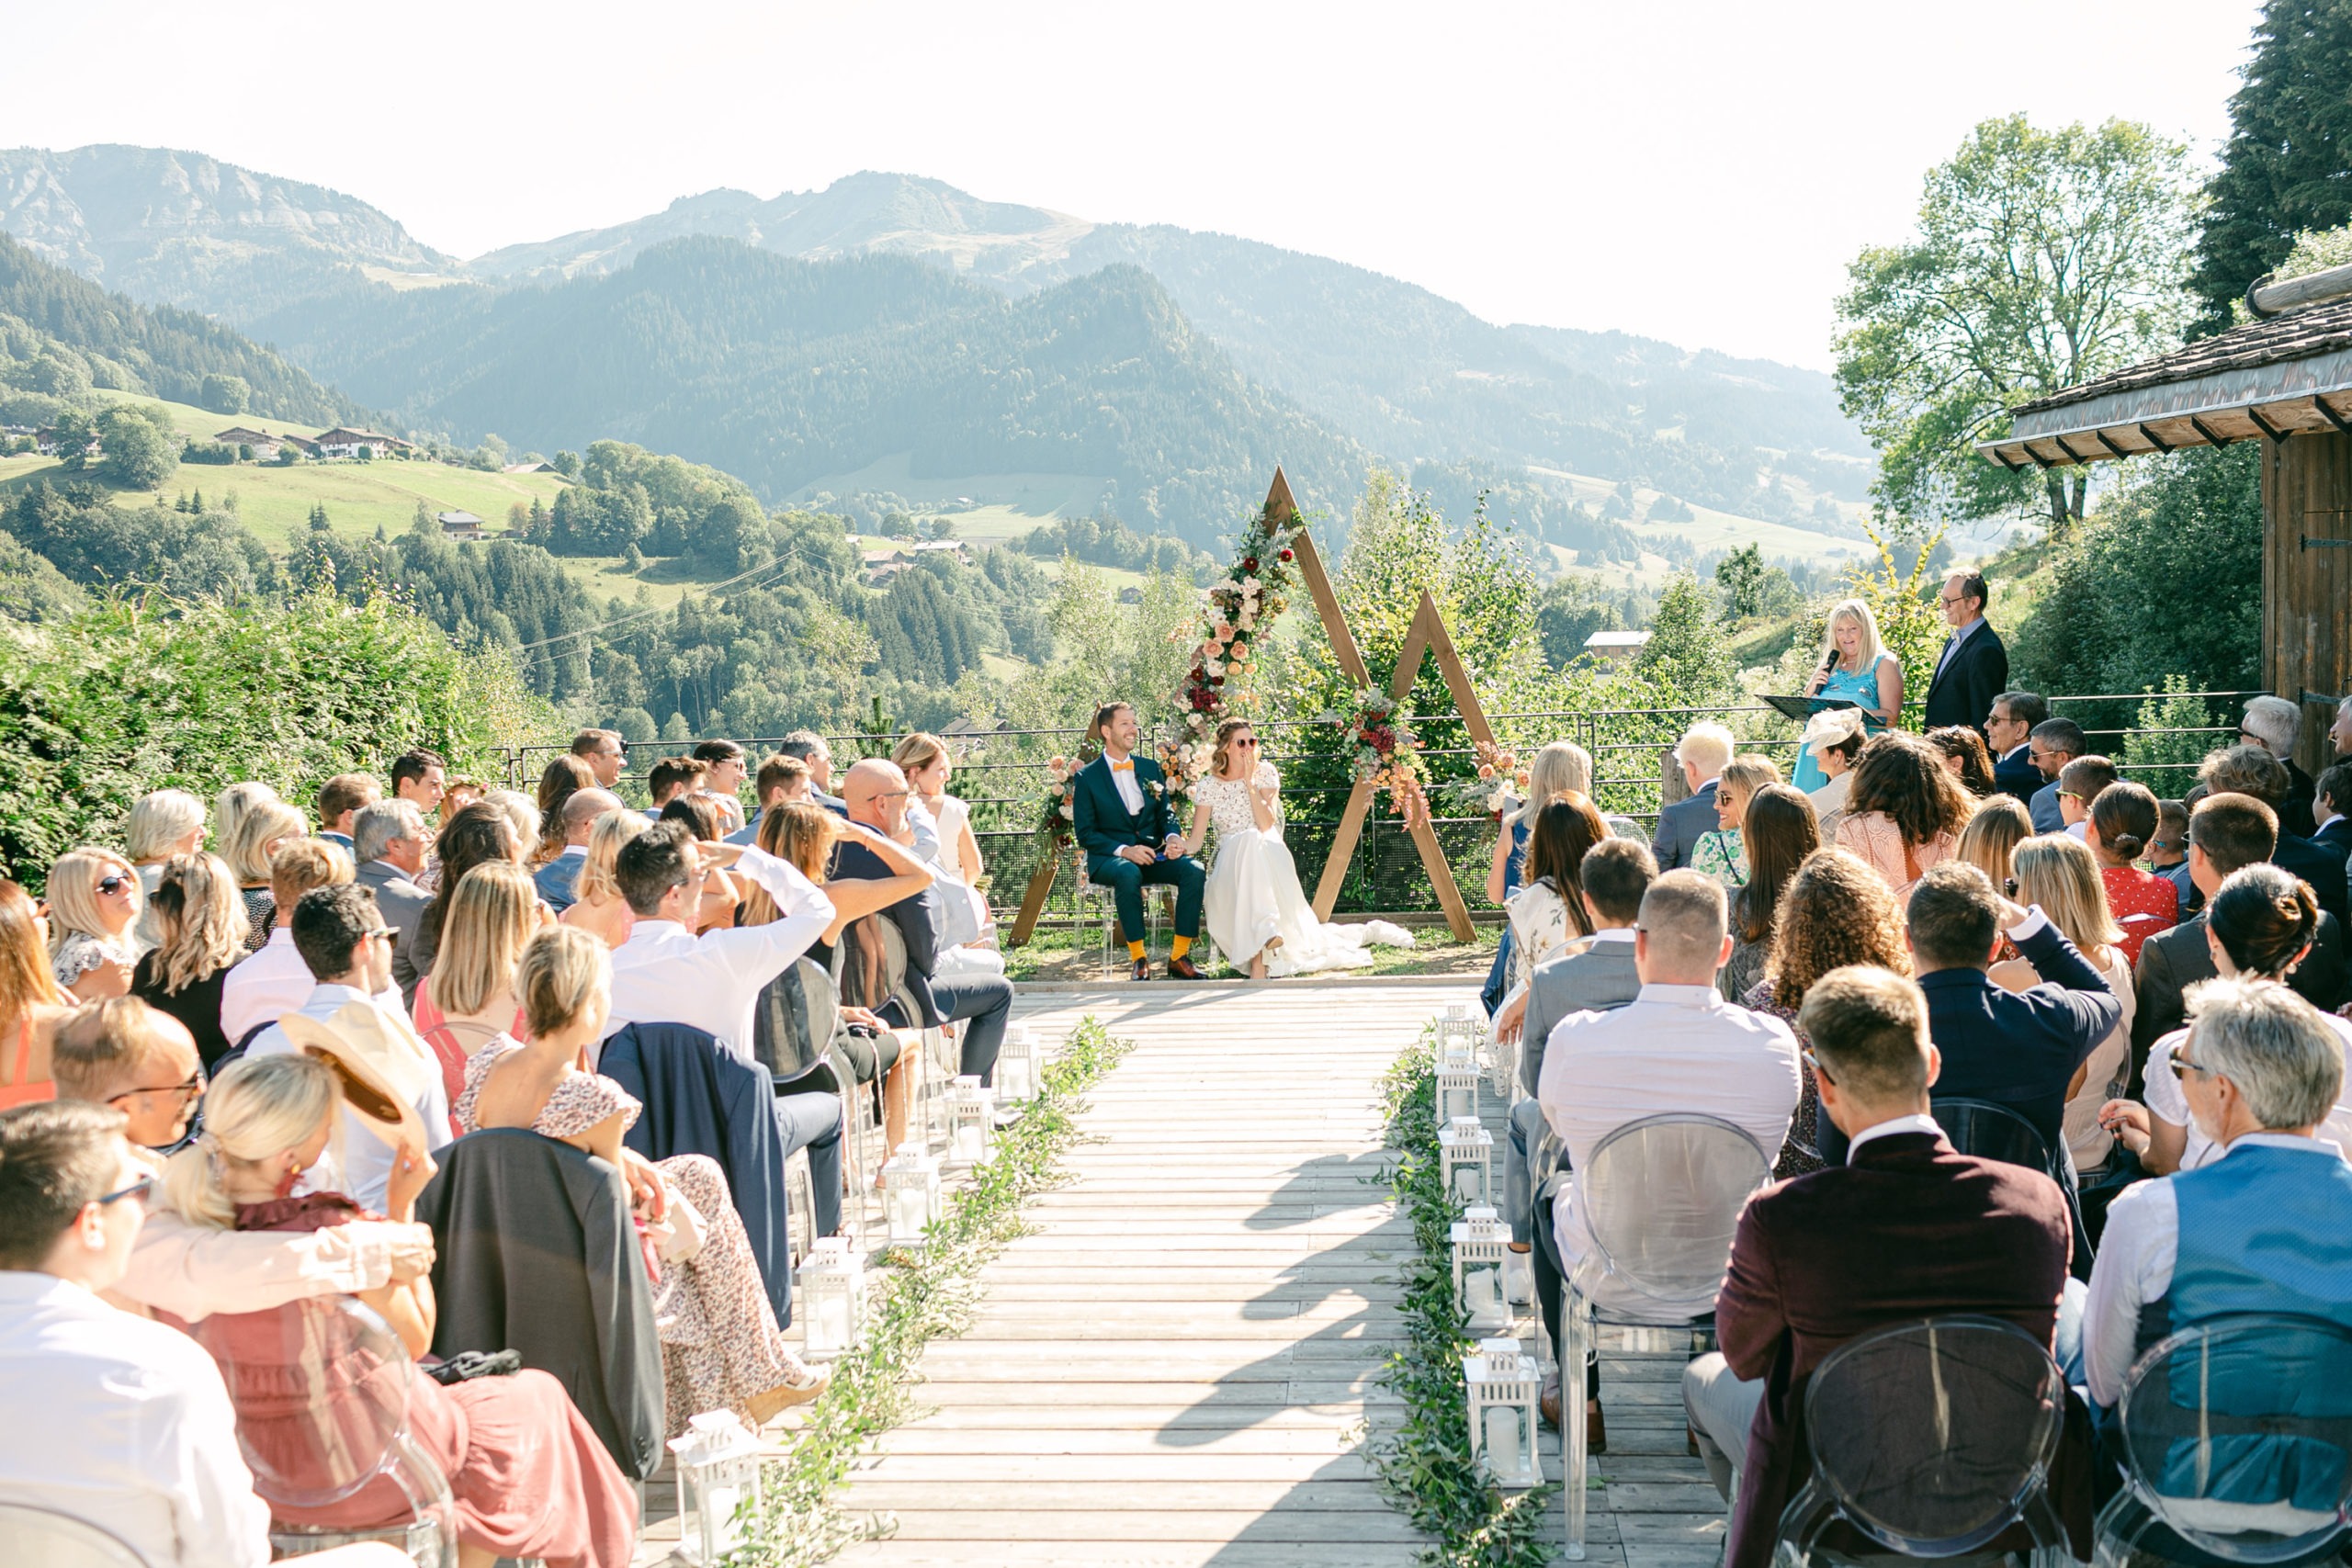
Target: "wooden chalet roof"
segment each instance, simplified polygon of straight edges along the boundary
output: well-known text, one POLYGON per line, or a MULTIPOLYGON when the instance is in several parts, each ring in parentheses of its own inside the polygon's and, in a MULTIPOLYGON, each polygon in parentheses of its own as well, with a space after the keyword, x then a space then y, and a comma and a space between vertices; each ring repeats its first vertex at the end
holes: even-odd
POLYGON ((2152 360, 2013 409, 2011 434, 1976 446, 1987 459, 2013 468, 2070 465, 2258 437, 2278 440, 2299 432, 2352 431, 2352 298, 2341 298, 2240 326, 2152 360))

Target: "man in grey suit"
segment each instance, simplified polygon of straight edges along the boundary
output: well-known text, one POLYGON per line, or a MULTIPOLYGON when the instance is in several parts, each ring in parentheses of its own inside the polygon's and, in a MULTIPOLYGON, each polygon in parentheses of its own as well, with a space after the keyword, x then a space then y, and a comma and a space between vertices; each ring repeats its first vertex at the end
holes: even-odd
POLYGON ((424 863, 429 844, 421 811, 412 800, 395 798, 379 801, 357 811, 352 820, 357 883, 372 890, 386 924, 394 930, 392 972, 405 1004, 413 1007, 420 976, 412 957, 419 919, 433 897, 413 880, 424 863))
POLYGON ((1736 742, 1729 729, 1719 724, 1704 722, 1691 726, 1678 744, 1673 754, 1682 769, 1691 793, 1689 798, 1661 809, 1651 846, 1659 873, 1689 865, 1702 835, 1719 827, 1715 798, 1719 775, 1733 758, 1736 742))
MULTIPOLYGON (((1515 1032, 1521 1043, 1519 1076, 1525 1096, 1510 1111, 1503 1198, 1515 1247, 1532 1245, 1537 1293, 1555 1345, 1562 1280, 1551 1213, 1552 1181, 1566 1179, 1557 1138, 1551 1133, 1536 1093, 1550 1032, 1563 1021, 1582 1012, 1612 1010, 1633 1001, 1642 986, 1634 965, 1634 930, 1644 896, 1658 871, 1654 858, 1636 841, 1611 837, 1589 851, 1580 868, 1585 907, 1597 931, 1587 949, 1535 968, 1525 995, 1507 1002, 1495 1020, 1498 1037, 1508 1041, 1515 1032)), ((1557 1427, 1558 1389, 1556 1376, 1545 1384, 1545 1418, 1557 1427)))

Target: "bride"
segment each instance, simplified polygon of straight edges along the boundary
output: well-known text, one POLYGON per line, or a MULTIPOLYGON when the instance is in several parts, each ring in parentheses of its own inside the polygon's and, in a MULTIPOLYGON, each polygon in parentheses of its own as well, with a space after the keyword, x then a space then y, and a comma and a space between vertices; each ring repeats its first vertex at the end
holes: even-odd
POLYGON ((1320 923, 1303 895, 1293 859, 1281 836, 1278 774, 1272 764, 1260 761, 1258 741, 1246 720, 1227 720, 1216 732, 1211 772, 1193 784, 1193 814, 1182 852, 1197 855, 1214 822, 1219 843, 1204 891, 1204 919, 1208 932, 1230 963, 1246 964, 1253 980, 1372 964, 1367 941, 1410 946, 1410 933, 1380 921, 1352 928, 1320 923))

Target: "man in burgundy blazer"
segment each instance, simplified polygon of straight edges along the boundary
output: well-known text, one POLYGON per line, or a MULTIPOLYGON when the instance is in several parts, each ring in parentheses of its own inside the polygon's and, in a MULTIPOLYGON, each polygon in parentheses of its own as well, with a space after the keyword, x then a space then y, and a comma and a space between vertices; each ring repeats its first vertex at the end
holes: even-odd
MULTIPOLYGON (((1832 971, 1808 990, 1798 1021, 1799 1037, 1809 1040, 1822 1112, 1850 1136, 1848 1163, 1765 1189, 1750 1201, 1740 1220, 1715 1317, 1721 1350, 1686 1368, 1683 1399, 1711 1474, 1728 1498, 1734 1471, 1740 1475, 1724 1568, 1769 1568, 1781 1515, 1811 1472, 1802 1414, 1811 1373, 1845 1342, 1880 1327, 1946 1314, 1983 1314, 2007 1319, 2050 1345, 2070 1258, 2069 1216, 2060 1190, 2042 1173, 1957 1154, 1928 1112, 1940 1058, 1929 1040, 1926 998, 1915 984, 1883 969, 1857 966, 1832 971)), ((2088 1526, 2087 1492, 2066 1513, 2088 1526)))

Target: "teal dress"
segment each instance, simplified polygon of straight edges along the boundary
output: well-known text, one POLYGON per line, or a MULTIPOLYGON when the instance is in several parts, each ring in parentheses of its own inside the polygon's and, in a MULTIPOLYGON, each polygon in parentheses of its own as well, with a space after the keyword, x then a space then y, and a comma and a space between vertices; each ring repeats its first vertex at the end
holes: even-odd
MULTIPOLYGON (((1848 699, 1872 709, 1883 706, 1878 685, 1878 673, 1894 662, 1891 655, 1882 654, 1879 660, 1869 670, 1856 674, 1836 670, 1817 695, 1848 699)), ((1801 749, 1792 781, 1795 788, 1809 794, 1830 782, 1806 746, 1801 749)), ((1886 728, 1883 722, 1865 716, 1865 733, 1876 735, 1886 728)))

